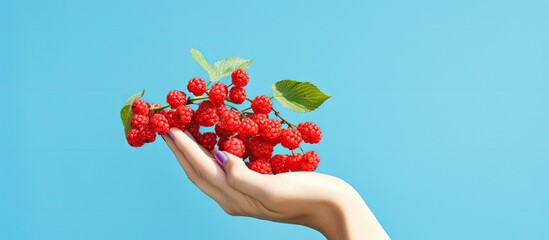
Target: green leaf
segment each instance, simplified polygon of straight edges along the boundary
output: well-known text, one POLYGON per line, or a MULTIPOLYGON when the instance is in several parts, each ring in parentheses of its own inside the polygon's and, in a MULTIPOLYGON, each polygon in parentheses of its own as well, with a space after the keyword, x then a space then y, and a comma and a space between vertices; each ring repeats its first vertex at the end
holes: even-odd
POLYGON ((214 82, 219 80, 230 75, 234 71, 239 68, 244 69, 248 68, 252 63, 253 60, 249 59, 245 59, 237 57, 230 57, 225 59, 224 59, 215 63, 213 67, 213 73, 210 77, 210 81, 214 82))
POLYGON ((121 118, 124 128, 125 136, 126 136, 131 128, 131 119, 133 115, 131 108, 134 101, 143 97, 143 96, 145 92, 144 90, 140 92, 135 94, 128 98, 121 110, 120 113, 121 118))
POLYGON ((191 48, 190 53, 191 51, 191 55, 196 62, 205 70, 210 78, 212 77, 213 69, 212 67, 207 61, 200 51, 197 50, 193 48, 191 48))
POLYGON ((309 82, 301 82, 294 80, 283 80, 278 82, 272 85, 273 96, 279 103, 290 110, 303 113, 312 111, 319 107, 323 103, 331 97, 320 90, 313 84, 309 82))
POLYGON ((245 59, 237 57, 231 57, 221 60, 217 62, 212 66, 210 65, 204 57, 201 52, 191 47, 191 54, 193 58, 207 73, 209 77, 211 82, 215 82, 221 79, 230 75, 235 70, 240 68, 245 69, 249 67, 252 63, 252 59, 245 59))

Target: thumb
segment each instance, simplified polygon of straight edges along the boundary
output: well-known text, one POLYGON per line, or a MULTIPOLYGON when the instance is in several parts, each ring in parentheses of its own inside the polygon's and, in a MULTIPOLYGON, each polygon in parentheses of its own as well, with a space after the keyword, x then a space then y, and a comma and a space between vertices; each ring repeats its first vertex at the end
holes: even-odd
POLYGON ((253 171, 248 168, 245 163, 241 158, 237 157, 232 154, 223 151, 215 150, 214 153, 214 157, 223 168, 227 176, 227 180, 229 185, 237 190, 256 198, 266 198, 268 186, 269 179, 267 179, 268 175, 263 175, 253 171))
POLYGON ((249 170, 242 159, 224 151, 215 150, 214 153, 214 157, 222 168, 224 169, 227 175, 233 175, 244 174, 249 170))

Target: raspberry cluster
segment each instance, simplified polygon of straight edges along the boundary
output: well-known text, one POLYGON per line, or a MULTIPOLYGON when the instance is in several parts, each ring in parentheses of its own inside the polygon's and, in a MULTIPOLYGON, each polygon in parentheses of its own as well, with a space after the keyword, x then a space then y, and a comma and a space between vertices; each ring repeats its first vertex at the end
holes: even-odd
POLYGON ((247 96, 245 88, 249 82, 249 77, 246 71, 242 69, 237 69, 231 75, 231 84, 227 85, 221 82, 216 82, 210 86, 201 78, 193 78, 187 83, 188 96, 185 92, 178 90, 171 90, 166 97, 167 105, 150 104, 140 99, 134 101, 131 107, 132 114, 131 121, 131 128, 126 137, 129 145, 133 147, 140 147, 147 143, 155 142, 156 134, 166 134, 171 127, 176 127, 184 131, 188 130, 198 143, 208 151, 213 151, 216 147, 243 159, 249 168, 261 174, 276 174, 295 171, 314 171, 318 166, 320 159, 316 151, 311 150, 306 151, 300 146, 304 143, 317 144, 322 138, 322 132, 318 125, 312 122, 305 122, 295 125, 280 116, 279 112, 274 109, 270 98, 262 95, 251 98, 247 96), (287 149, 288 154, 274 154, 276 146, 287 149), (236 106, 249 102, 249 107, 239 110, 236 106))

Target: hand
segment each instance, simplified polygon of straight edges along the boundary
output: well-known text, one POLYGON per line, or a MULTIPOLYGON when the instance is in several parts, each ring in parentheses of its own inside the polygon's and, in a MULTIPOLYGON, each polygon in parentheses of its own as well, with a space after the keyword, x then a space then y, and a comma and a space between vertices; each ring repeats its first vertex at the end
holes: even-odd
POLYGON ((357 192, 345 182, 337 178, 322 174, 311 172, 296 172, 273 175, 263 175, 248 169, 244 162, 239 158, 229 153, 218 151, 214 153, 215 157, 196 142, 190 133, 181 131, 176 128, 171 128, 167 136, 162 136, 174 154, 190 180, 202 191, 217 202, 226 213, 233 216, 246 216, 279 222, 303 225, 318 230, 329 239, 389 239, 389 238, 357 192))

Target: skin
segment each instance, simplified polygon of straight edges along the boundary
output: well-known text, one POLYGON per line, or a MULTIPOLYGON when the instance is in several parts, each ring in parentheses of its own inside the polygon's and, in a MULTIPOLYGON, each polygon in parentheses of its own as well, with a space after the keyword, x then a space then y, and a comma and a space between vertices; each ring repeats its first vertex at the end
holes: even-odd
POLYGON ((212 154, 197 143, 189 132, 183 132, 176 128, 171 128, 167 136, 162 136, 182 167, 189 179, 203 192, 217 202, 226 213, 232 216, 245 216, 278 222, 302 225, 315 229, 323 234, 327 239, 334 240, 361 239, 390 239, 361 197, 349 184, 338 178, 314 172, 296 172, 273 175, 263 175, 248 169, 243 160, 223 151, 227 159, 223 164, 218 163, 212 154))

